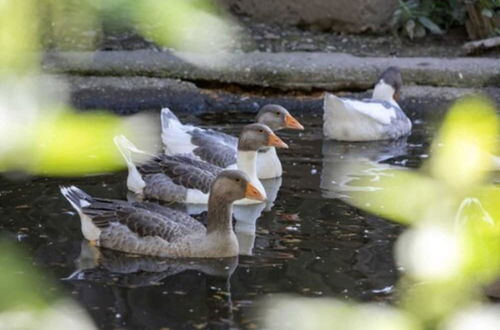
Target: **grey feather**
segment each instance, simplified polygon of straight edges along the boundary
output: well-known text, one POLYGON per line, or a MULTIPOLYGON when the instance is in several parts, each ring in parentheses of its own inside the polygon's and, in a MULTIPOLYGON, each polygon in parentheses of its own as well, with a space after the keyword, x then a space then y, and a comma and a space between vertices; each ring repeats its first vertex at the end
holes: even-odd
POLYGON ((236 163, 236 155, 238 140, 235 138, 218 132, 207 130, 196 129, 190 132, 192 144, 197 146, 193 152, 201 159, 217 166, 224 168, 236 163))
MULTIPOLYGON (((162 174, 164 175, 177 185, 190 189, 196 189, 201 191, 204 193, 208 193, 211 185, 217 174, 223 170, 213 165, 206 162, 197 160, 186 156, 167 156, 163 155, 140 167, 139 170, 145 176, 153 174, 162 174)), ((163 179, 162 184, 166 185, 167 179, 163 179)), ((161 181, 156 175, 155 180, 159 182, 161 181)), ((183 200, 175 200, 179 202, 183 200)))

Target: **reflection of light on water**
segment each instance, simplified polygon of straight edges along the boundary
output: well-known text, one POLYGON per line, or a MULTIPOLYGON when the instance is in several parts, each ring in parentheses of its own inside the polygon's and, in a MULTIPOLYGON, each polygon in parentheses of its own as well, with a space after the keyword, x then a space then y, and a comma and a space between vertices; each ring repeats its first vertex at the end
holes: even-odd
MULTIPOLYGON (((395 174, 389 170, 396 168, 386 164, 379 164, 375 162, 364 159, 351 160, 323 161, 323 167, 320 187, 322 190, 323 197, 348 199, 351 198, 350 192, 375 192, 384 189, 377 183, 384 177, 391 177, 395 174)), ((404 168, 397 168, 402 170, 404 168)))
POLYGON ((380 141, 360 143, 352 143, 333 141, 324 141, 322 150, 323 156, 323 161, 320 187, 322 190, 322 196, 328 198, 350 199, 353 192, 376 192, 383 188, 377 183, 384 177, 394 175, 388 170, 396 168, 379 162, 392 158, 407 154, 406 138, 393 141, 380 141))

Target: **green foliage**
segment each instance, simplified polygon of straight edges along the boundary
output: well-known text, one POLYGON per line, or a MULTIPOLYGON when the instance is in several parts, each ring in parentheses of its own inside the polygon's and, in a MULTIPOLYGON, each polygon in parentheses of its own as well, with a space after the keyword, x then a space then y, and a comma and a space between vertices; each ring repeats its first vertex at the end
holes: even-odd
MULTIPOLYGON (((444 33, 454 26, 464 26, 466 19, 465 1, 457 0, 443 0, 439 1, 429 0, 399 0, 399 8, 394 12, 391 23, 392 28, 395 32, 406 36, 411 39, 424 37, 428 32, 438 35, 444 33)), ((482 14, 486 17, 491 18, 500 7, 500 0, 477 0, 482 9, 482 14)))
POLYGON ((45 308, 55 297, 54 292, 50 290, 48 285, 41 275, 30 265, 25 262, 26 257, 20 252, 12 244, 5 241, 0 241, 0 250, 3 251, 0 257, 0 291, 0 313, 11 308, 23 308, 38 309, 45 308))

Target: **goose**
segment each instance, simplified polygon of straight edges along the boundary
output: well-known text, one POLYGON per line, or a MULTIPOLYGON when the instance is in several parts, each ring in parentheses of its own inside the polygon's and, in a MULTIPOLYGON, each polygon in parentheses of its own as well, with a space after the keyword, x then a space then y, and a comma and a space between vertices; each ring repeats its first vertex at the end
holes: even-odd
POLYGON ((346 141, 365 141, 395 139, 409 134, 411 130, 412 125, 410 120, 401 109, 396 101, 399 99, 400 90, 402 86, 402 79, 400 71, 397 67, 390 67, 383 72, 374 88, 373 94, 371 99, 358 100, 342 98, 336 96, 332 94, 326 93, 324 99, 324 118, 323 131, 326 138, 335 140, 346 141))
POLYGON ((185 213, 150 203, 133 203, 117 200, 94 198, 75 186, 61 187, 61 193, 78 213, 80 217, 83 236, 93 245, 134 254, 174 258, 219 258, 237 256, 239 251, 238 242, 232 227, 232 203, 238 199, 247 198, 259 200, 265 200, 260 192, 250 183, 247 175, 240 171, 232 170, 225 170, 220 173, 211 185, 208 207, 208 224, 206 228, 199 222, 185 213))
MULTIPOLYGON (((169 108, 163 108, 161 112, 162 132, 162 140, 165 147, 165 152, 167 155, 188 154, 198 159, 203 160, 224 168, 233 168, 236 163, 236 157, 238 142, 237 138, 227 134, 209 129, 204 129, 189 125, 182 124, 175 114, 169 108), (225 150, 228 154, 232 154, 233 157, 222 158, 218 155, 221 150, 225 150)), ((284 128, 303 130, 304 128, 284 107, 274 104, 269 104, 262 107, 259 111, 256 118, 256 122, 267 125, 273 132, 284 128)), ((268 179, 282 176, 282 166, 274 147, 266 147, 260 149, 257 158, 257 177, 260 179, 268 179)))
MULTIPOLYGON (((173 156, 161 155, 142 165, 136 166, 134 162, 134 155, 143 153, 122 135, 115 138, 115 143, 122 154, 129 170, 127 185, 132 192, 147 199, 154 199, 169 202, 196 204, 206 204, 208 200, 208 192, 211 184, 217 175, 224 169, 205 161, 194 158, 189 155, 177 155, 173 156)), ((239 169, 248 175, 252 184, 266 197, 265 190, 257 176, 256 165, 257 151, 262 147, 272 146, 283 148, 289 147, 266 126, 262 124, 251 124, 244 127, 240 135, 238 143, 238 151, 236 155, 230 151, 222 149, 217 153, 217 157, 224 159, 229 158, 236 159, 236 166, 229 167, 233 169, 239 169)), ((250 204, 259 203, 259 201, 243 199, 236 204, 250 204)))

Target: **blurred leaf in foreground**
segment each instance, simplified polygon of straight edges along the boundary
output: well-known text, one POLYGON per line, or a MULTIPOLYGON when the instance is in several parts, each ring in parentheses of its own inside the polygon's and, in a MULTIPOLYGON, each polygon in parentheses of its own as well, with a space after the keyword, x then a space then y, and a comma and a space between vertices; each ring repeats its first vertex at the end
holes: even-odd
POLYGON ((22 73, 30 71, 36 71, 37 65, 37 55, 35 51, 38 49, 38 41, 36 11, 36 3, 32 0, 5 0, 0 2, 0 75, 13 72, 22 73))
POLYGON ((0 241, 0 249, 2 253, 0 257, 0 293, 0 329, 15 330, 19 329, 28 330, 34 329, 59 330, 67 329, 78 330, 91 330, 96 329, 84 310, 71 300, 60 298, 55 292, 50 281, 46 280, 41 273, 25 262, 26 258, 15 246, 4 241, 0 241))
POLYGON ((292 298, 284 296, 283 297, 270 299, 264 304, 266 312, 266 329, 302 329, 327 330, 331 329, 340 330, 415 330, 422 329, 410 316, 394 308, 379 306, 371 304, 358 305, 344 302, 334 299, 322 299, 292 298))
MULTIPOLYGON (((432 222, 445 222, 449 223, 455 219, 455 213, 461 204, 463 199, 475 194, 476 190, 487 181, 492 168, 492 155, 497 151, 497 144, 499 123, 494 106, 486 100, 481 98, 467 98, 456 103, 450 110, 432 146, 429 161, 418 171, 404 171, 394 170, 389 172, 377 182, 377 190, 370 192, 353 192, 352 201, 354 205, 392 220, 405 223, 410 223, 427 219, 432 222)), ((373 182, 360 183, 373 186, 373 182)))
POLYGON ((159 127, 156 119, 144 114, 126 117, 118 116, 108 112, 99 112, 77 113, 64 105, 64 100, 59 100, 52 89, 62 86, 43 78, 10 80, 11 85, 0 88, 0 171, 23 171, 35 174, 55 176, 60 175, 76 175, 100 173, 119 169, 125 166, 123 159, 114 145, 113 138, 117 135, 126 135, 143 150, 154 154, 159 141, 159 127), (44 98, 46 94, 51 96, 44 98))

